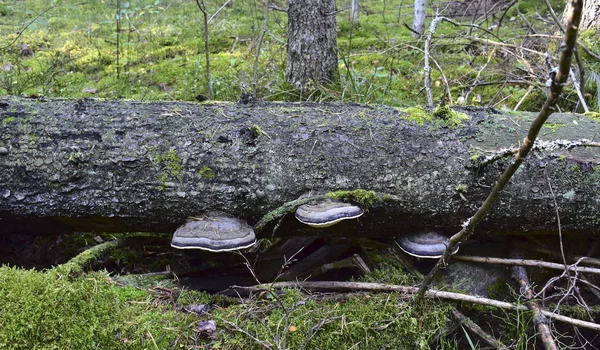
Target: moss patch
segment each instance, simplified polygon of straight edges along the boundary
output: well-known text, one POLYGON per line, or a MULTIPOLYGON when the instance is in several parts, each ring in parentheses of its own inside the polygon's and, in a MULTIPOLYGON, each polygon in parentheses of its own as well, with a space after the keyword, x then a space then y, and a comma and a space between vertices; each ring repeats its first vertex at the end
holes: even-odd
POLYGON ((199 172, 202 177, 207 179, 211 179, 215 178, 215 174, 213 170, 209 167, 207 166, 203 166, 200 170, 199 172))
POLYGON ((358 204, 365 209, 371 206, 378 198, 377 194, 373 191, 370 191, 362 189, 355 190, 342 190, 333 192, 329 192, 326 196, 330 198, 354 202, 358 204))
POLYGON ((168 348, 181 336, 186 336, 189 330, 189 315, 157 307, 151 307, 151 296, 145 291, 129 287, 117 287, 106 273, 94 273, 70 280, 57 270, 51 270, 44 272, 14 268, 4 266, 0 268, 0 298, 2 302, 2 312, 0 312, 0 349, 121 349, 168 348))
POLYGON ((464 121, 469 120, 469 116, 463 113, 452 110, 448 105, 444 105, 436 108, 432 115, 434 120, 438 120, 442 122, 445 127, 451 128, 455 128, 461 126, 464 121))
POLYGON ((402 111, 408 114, 407 119, 417 122, 419 125, 423 125, 425 121, 430 121, 432 120, 432 116, 422 107, 418 105, 417 106, 405 108, 402 111))

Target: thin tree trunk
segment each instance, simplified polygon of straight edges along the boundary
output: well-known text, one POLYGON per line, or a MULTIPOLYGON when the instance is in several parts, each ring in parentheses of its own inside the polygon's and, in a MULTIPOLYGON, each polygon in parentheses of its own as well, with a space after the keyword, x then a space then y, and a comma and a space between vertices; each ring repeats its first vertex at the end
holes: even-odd
POLYGON ((415 0, 414 5, 413 29, 417 33, 413 33, 413 37, 416 38, 420 37, 424 32, 425 28, 426 16, 426 0, 415 0))

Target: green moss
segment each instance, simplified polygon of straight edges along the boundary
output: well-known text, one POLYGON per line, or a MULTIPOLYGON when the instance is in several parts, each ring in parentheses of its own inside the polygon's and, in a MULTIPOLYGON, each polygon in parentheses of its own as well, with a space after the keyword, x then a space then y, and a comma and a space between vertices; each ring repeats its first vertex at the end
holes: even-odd
POLYGON ((423 125, 426 121, 430 121, 432 120, 432 116, 428 113, 421 106, 417 105, 417 106, 405 108, 402 111, 408 114, 407 119, 417 122, 419 125, 423 125))
POLYGON ((69 157, 68 162, 71 163, 78 163, 82 161, 83 159, 83 154, 80 152, 73 152, 69 154, 69 157))
POLYGON ((5 267, 0 267, 0 298, 2 302, 2 312, 0 312, 0 348, 7 349, 114 349, 171 348, 179 338, 193 334, 193 328, 188 326, 196 316, 167 309, 160 306, 151 306, 152 299, 148 292, 128 287, 118 287, 106 273, 94 273, 72 279, 66 278, 61 271, 55 269, 44 272, 5 267))
POLYGON ((170 180, 179 180, 183 169, 182 161, 172 147, 167 153, 163 154, 158 154, 154 157, 153 161, 161 167, 162 171, 160 176, 158 180, 160 181, 159 188, 160 191, 164 190, 166 186, 166 182, 170 180))
POLYGON ((366 348, 379 349, 428 349, 428 341, 436 331, 445 326, 450 307, 428 301, 424 310, 417 312, 409 301, 396 294, 349 296, 338 299, 319 299, 304 294, 297 290, 287 289, 277 296, 278 302, 274 300, 272 294, 266 293, 266 301, 255 300, 251 304, 233 305, 225 309, 219 309, 211 312, 213 319, 228 329, 234 329, 232 324, 250 334, 254 339, 241 332, 229 332, 221 334, 219 338, 224 348, 253 349, 258 347, 257 339, 273 347, 277 344, 282 348, 297 349, 347 349, 361 342, 366 348))
POLYGON ((444 105, 437 107, 433 113, 433 117, 434 119, 442 121, 444 125, 449 128, 455 128, 461 126, 463 122, 470 119, 470 117, 463 113, 452 110, 448 105, 444 105))
POLYGON ((211 168, 207 166, 203 166, 200 170, 199 172, 202 178, 212 179, 215 177, 215 173, 214 172, 211 168))
POLYGON ((559 123, 547 122, 543 124, 543 128, 551 129, 551 130, 555 131, 562 127, 566 126, 567 125, 563 123, 559 123))
POLYGON ((590 118, 600 122, 600 112, 587 112, 583 115, 586 116, 590 118))
POLYGON ((362 189, 355 190, 343 190, 331 192, 327 193, 327 197, 342 200, 354 202, 358 204, 365 209, 371 206, 375 201, 379 199, 377 195, 374 191, 370 191, 362 189))
POLYGON ((493 299, 502 300, 508 300, 513 298, 513 295, 511 291, 510 286, 505 280, 501 279, 497 279, 496 281, 488 286, 488 296, 493 299))
POLYGON ((3 123, 7 123, 5 124, 13 122, 15 119, 15 117, 8 117, 3 119, 3 123))
POLYGON ((252 135, 253 138, 257 138, 261 136, 265 135, 265 133, 259 125, 255 124, 248 128, 251 131, 252 135))
POLYGON ((470 157, 469 155, 470 165, 472 166, 477 166, 483 156, 482 152, 479 150, 473 150, 473 149, 469 151, 470 157))

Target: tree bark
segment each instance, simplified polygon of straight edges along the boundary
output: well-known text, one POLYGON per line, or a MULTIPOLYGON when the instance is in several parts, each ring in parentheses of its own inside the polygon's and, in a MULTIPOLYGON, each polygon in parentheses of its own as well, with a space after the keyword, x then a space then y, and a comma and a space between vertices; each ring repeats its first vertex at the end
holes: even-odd
MULTIPOLYGON (((582 16, 579 28, 581 32, 588 29, 595 30, 600 30, 600 0, 585 0, 583 9, 582 16)), ((562 17, 563 26, 566 25, 567 20, 566 15, 569 11, 570 6, 570 2, 567 2, 562 17)))
MULTIPOLYGON (((190 216, 198 216, 210 210, 223 210, 254 225, 266 214, 310 191, 317 193, 364 188, 380 194, 362 218, 323 229, 302 227, 291 215, 264 227, 259 236, 270 236, 277 223, 277 236, 309 235, 390 237, 412 230, 433 228, 452 233, 477 209, 512 157, 500 157, 486 164, 472 163, 486 155, 503 154, 501 148, 517 146, 532 118, 527 114, 505 115, 492 110, 466 109, 471 119, 455 129, 445 127, 441 120, 420 126, 396 108, 347 104, 300 104, 284 103, 241 105, 227 103, 197 104, 174 102, 151 102, 47 99, 33 100, 14 97, 0 97, 0 234, 17 232, 48 233, 79 231, 134 232, 172 232, 190 216)), ((556 195, 563 232, 600 233, 600 148, 550 141, 592 139, 600 134, 600 122, 584 116, 559 114, 552 116, 552 127, 543 129, 542 145, 515 175, 490 213, 478 229, 482 232, 525 233, 554 232, 557 228, 553 198, 547 182, 549 178, 556 195), (576 145, 570 149, 554 147, 560 144, 576 145)))
POLYGON ((426 16, 426 0, 415 0, 414 5, 413 26, 413 30, 418 33, 413 33, 413 38, 417 38, 421 36, 424 32, 425 28, 426 16))
POLYGON ((288 13, 288 35, 287 62, 285 74, 286 81, 297 89, 305 90, 311 82, 323 82, 330 83, 338 80, 338 63, 335 0, 289 0, 288 13))

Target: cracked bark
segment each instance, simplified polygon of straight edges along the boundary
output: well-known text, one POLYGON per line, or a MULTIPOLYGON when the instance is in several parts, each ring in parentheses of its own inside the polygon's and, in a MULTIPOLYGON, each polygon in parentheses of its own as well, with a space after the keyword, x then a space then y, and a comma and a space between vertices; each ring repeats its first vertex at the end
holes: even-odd
MULTIPOLYGON (((241 105, 227 103, 195 104, 189 103, 47 99, 33 100, 0 96, 0 144, 7 152, 0 152, 0 234, 24 232, 44 234, 79 231, 134 232, 172 232, 190 216, 196 216, 210 210, 223 210, 254 224, 267 213, 309 191, 316 193, 363 188, 390 195, 374 203, 362 218, 324 229, 311 229, 300 226, 290 214, 279 223, 278 236, 308 235, 390 237, 412 230, 433 228, 452 233, 473 214, 511 158, 503 158, 479 168, 470 165, 474 155, 516 146, 525 135, 532 116, 527 114, 509 115, 482 109, 467 109, 472 119, 454 130, 435 124, 418 125, 396 108, 342 104, 297 104, 285 103, 241 105)), ((545 172, 552 181, 561 214, 563 232, 600 234, 600 148, 577 147, 570 149, 535 151, 510 182, 492 211, 477 230, 486 233, 553 233, 557 226, 553 200, 547 184, 545 172)), ((540 137, 543 141, 592 139, 600 133, 600 123, 585 116, 558 114, 551 117, 552 127, 544 128, 540 137)), ((275 222, 260 232, 263 237, 270 236, 275 222)))

